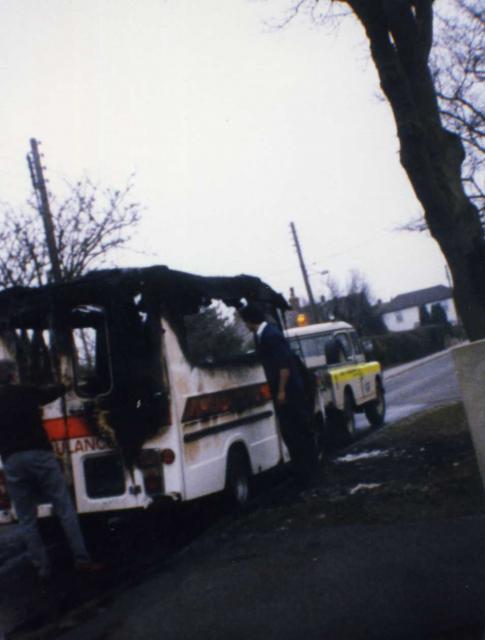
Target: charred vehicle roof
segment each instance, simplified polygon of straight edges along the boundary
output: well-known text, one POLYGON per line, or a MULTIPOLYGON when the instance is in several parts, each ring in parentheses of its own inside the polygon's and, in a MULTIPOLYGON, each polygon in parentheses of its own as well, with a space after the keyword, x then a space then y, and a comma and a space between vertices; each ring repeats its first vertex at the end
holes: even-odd
POLYGON ((230 306, 239 306, 241 299, 256 301, 284 311, 289 308, 285 298, 257 277, 245 275, 231 277, 221 276, 201 276, 170 269, 165 266, 152 266, 144 268, 112 269, 94 271, 66 283, 52 284, 36 287, 13 287, 0 292, 0 322, 8 324, 13 323, 19 326, 32 326, 43 322, 43 317, 54 309, 86 304, 105 304, 107 300, 114 297, 132 298, 140 296, 138 307, 148 306, 155 302, 163 305, 178 313, 192 313, 212 299, 220 299, 230 306))

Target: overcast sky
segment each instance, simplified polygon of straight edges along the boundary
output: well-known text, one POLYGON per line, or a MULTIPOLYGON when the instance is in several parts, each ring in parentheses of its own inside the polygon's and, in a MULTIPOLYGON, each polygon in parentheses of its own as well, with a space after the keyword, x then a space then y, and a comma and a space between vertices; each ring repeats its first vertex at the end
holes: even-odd
POLYGON ((123 186, 134 171, 136 197, 144 206, 143 219, 131 251, 116 258, 124 266, 156 263, 207 275, 248 273, 260 276, 286 295, 291 285, 302 295, 304 290, 288 222, 295 221, 316 294, 326 294, 324 270, 343 283, 354 268, 366 275, 375 296, 385 300, 402 292, 446 282, 443 257, 435 242, 424 234, 397 233, 394 229, 420 214, 420 208, 400 164, 394 124, 388 105, 379 98, 378 84, 361 28, 349 18, 336 30, 317 28, 305 17, 280 30, 268 26, 283 17, 288 0, 0 0, 0 84, 2 88, 0 148, 0 200, 21 204, 29 195, 30 185, 25 158, 31 136, 41 140, 51 190, 60 192, 63 177, 73 181, 85 174, 104 185, 123 186))

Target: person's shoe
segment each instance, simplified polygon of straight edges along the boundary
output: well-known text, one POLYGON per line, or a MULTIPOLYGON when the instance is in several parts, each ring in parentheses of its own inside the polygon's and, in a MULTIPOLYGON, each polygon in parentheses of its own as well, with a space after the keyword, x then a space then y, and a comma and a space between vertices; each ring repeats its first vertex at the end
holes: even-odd
POLYGON ((95 573, 106 570, 106 564, 101 562, 87 561, 76 561, 74 565, 75 571, 81 573, 95 573))

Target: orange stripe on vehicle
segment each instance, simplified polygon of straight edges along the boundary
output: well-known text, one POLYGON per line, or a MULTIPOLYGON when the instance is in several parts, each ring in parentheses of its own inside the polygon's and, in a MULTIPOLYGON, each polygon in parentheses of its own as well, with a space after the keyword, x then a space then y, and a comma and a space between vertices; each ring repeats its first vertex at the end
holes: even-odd
POLYGON ((186 402, 182 418, 182 422, 189 422, 197 420, 203 420, 229 413, 240 413, 246 410, 266 404, 271 398, 270 386, 266 383, 258 383, 256 384, 190 397, 186 402))
POLYGON ((49 419, 44 421, 44 427, 51 441, 62 440, 73 438, 78 438, 93 435, 85 419, 79 417, 69 416, 66 421, 62 418, 49 419))

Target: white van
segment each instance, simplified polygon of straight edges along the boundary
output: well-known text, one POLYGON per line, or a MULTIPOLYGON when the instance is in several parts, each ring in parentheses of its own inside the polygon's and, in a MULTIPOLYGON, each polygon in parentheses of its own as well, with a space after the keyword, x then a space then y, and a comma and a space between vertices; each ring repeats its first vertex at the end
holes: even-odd
MULTIPOLYGON (((247 501, 251 477, 289 459, 279 434, 271 394, 262 368, 253 354, 246 353, 251 339, 233 312, 242 299, 261 303, 277 323, 287 306, 285 299, 256 277, 201 277, 158 266, 142 269, 108 270, 91 273, 72 282, 29 289, 9 289, 0 293, 0 349, 16 359, 22 381, 40 383, 69 378, 74 384, 66 396, 44 408, 44 425, 70 483, 79 514, 144 508, 159 499, 190 500, 226 489, 239 504, 247 501), (202 350, 208 334, 215 336, 210 354, 202 350)), ((14 517, 0 472, 0 522, 10 522, 14 517)), ((50 505, 42 505, 40 515, 50 515, 50 505)))

